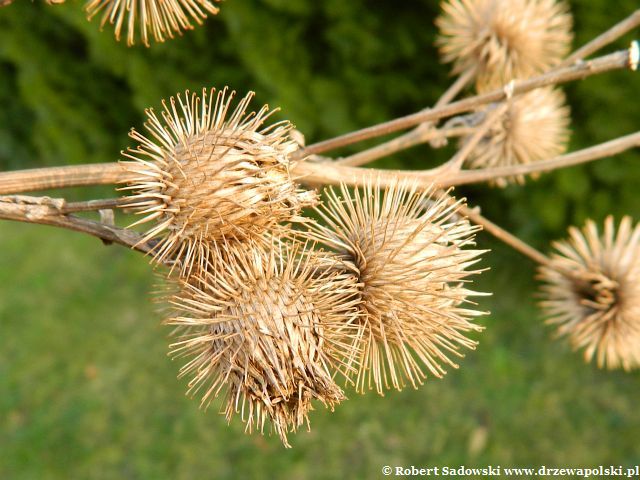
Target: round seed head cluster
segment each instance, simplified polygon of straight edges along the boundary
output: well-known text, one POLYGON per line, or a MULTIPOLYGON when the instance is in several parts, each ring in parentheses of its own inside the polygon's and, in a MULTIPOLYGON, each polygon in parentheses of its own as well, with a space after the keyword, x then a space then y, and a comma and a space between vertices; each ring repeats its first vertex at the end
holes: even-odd
POLYGON ((146 136, 134 130, 129 135, 140 144, 123 154, 133 161, 122 162, 131 175, 125 190, 131 191, 126 205, 145 217, 135 224, 154 222, 142 241, 158 238, 153 254, 156 262, 179 262, 182 275, 188 275, 194 263, 208 256, 211 243, 225 239, 245 240, 270 231, 277 231, 281 222, 301 220, 298 214, 302 207, 316 203, 316 193, 300 190, 290 176, 288 155, 299 147, 289 138, 290 124, 283 122, 264 127, 264 122, 270 116, 267 105, 256 113, 246 113, 252 94, 248 94, 232 109, 233 94, 224 89, 218 93, 203 91, 201 96, 187 93, 172 97, 159 118, 152 109, 147 111, 146 136))
MULTIPOLYGON (((89 0, 85 7, 89 19, 101 14, 101 28, 108 23, 114 25, 116 40, 120 40, 123 27, 126 29, 127 45, 135 45, 137 34, 145 46, 149 46, 150 34, 156 42, 164 42, 166 38, 174 38, 174 34, 181 35, 183 31, 194 29, 192 22, 194 20, 200 26, 209 14, 215 15, 220 10, 214 4, 220 0, 89 0)), ((47 0, 57 3, 61 0, 47 0)))
POLYGON ((173 300, 174 315, 166 322, 181 327, 182 338, 172 346, 174 355, 186 356, 189 360, 180 373, 192 378, 189 384, 191 394, 200 393, 205 406, 222 392, 226 392, 225 411, 228 420, 239 413, 249 432, 255 429, 263 433, 266 421, 288 447, 287 434, 307 422, 312 401, 317 400, 331 408, 345 398, 343 392, 333 379, 334 373, 351 367, 355 341, 360 335, 356 276, 343 272, 336 260, 295 243, 279 242, 266 249, 259 245, 229 245, 224 248, 226 268, 222 271, 206 271, 195 285, 182 280, 180 290, 173 300))
MULTIPOLYGON (((478 169, 522 165, 552 158, 565 152, 567 148, 570 134, 570 109, 565 103, 565 97, 561 90, 549 88, 541 88, 510 99, 507 110, 499 120, 495 122, 484 137, 473 150, 466 162, 468 167, 478 169)), ((524 183, 525 177, 521 175, 494 180, 495 184, 503 187, 512 182, 524 183)), ((473 135, 461 138, 461 145, 467 142, 473 135)), ((487 112, 496 106, 491 106, 483 111, 487 112)))
POLYGON ((572 18, 565 3, 554 0, 448 0, 442 4, 443 14, 435 21, 441 33, 437 41, 443 61, 454 63, 453 72, 457 74, 471 69, 475 70, 477 88, 481 91, 499 88, 514 79, 525 78, 543 72, 557 64, 568 54, 572 38, 572 18))
POLYGON ((573 349, 584 349, 584 357, 588 362, 595 358, 599 367, 633 369, 640 367, 640 223, 633 227, 631 217, 624 217, 617 232, 612 216, 605 220, 604 231, 601 236, 594 222, 589 220, 581 231, 574 227, 569 230, 570 236, 568 240, 556 242, 554 246, 557 251, 552 257, 552 265, 540 267, 540 278, 544 283, 542 289, 543 299, 541 306, 549 324, 557 325, 557 334, 568 338, 573 349))
POLYGON ((459 203, 452 204, 446 198, 430 199, 430 192, 419 193, 415 189, 400 185, 383 191, 371 186, 352 193, 344 186, 339 191, 327 189, 327 204, 316 209, 327 225, 314 227, 318 237, 351 264, 358 275, 362 302, 360 321, 364 328, 359 357, 356 387, 359 392, 374 388, 380 393, 389 388, 402 389, 408 382, 415 387, 425 379, 424 367, 434 377, 441 377, 446 373, 445 366, 457 367, 451 356, 461 357, 460 348, 475 348, 476 342, 466 337, 466 333, 482 329, 471 320, 482 313, 471 308, 468 298, 477 294, 466 287, 467 277, 478 272, 466 269, 477 262, 480 251, 462 248, 473 244, 473 235, 478 230, 463 219, 454 219, 459 203))

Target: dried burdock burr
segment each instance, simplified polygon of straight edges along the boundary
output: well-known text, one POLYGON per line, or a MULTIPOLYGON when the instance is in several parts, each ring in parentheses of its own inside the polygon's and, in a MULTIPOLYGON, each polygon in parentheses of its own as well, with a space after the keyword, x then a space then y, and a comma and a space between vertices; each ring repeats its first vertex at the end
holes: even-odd
MULTIPOLYGON (((565 152, 567 148, 570 134, 570 109, 565 103, 565 97, 561 90, 549 88, 541 88, 516 97, 509 100, 507 109, 500 119, 494 123, 487 133, 473 150, 466 161, 466 165, 471 168, 486 168, 503 167, 526 164, 552 158, 565 152)), ((500 178, 491 183, 504 187, 511 182, 524 183, 525 179, 523 175, 512 177, 500 178)), ((471 138, 472 134, 461 139, 461 146, 471 138)), ((482 110, 485 114, 496 105, 492 105, 482 110)))
POLYGON ((291 176, 288 155, 299 147, 289 137, 291 126, 287 121, 264 126, 270 114, 266 105, 257 112, 246 113, 253 93, 249 93, 232 109, 233 94, 224 89, 216 93, 213 89, 200 95, 185 93, 169 100, 159 118, 153 110, 147 110, 147 137, 133 129, 129 136, 140 144, 122 154, 132 160, 122 163, 132 176, 124 190, 131 192, 126 205, 145 217, 135 224, 154 222, 142 241, 158 238, 152 254, 157 263, 180 263, 179 270, 187 276, 194 264, 209 254, 211 242, 233 239, 241 241, 278 228, 280 222, 303 220, 298 214, 303 207, 316 203, 316 192, 300 190, 291 176))
POLYGON ((449 0, 442 3, 443 14, 435 21, 441 33, 437 41, 443 61, 453 63, 453 73, 458 74, 471 69, 475 71, 476 86, 481 91, 499 88, 514 79, 526 78, 543 72, 557 64, 569 53, 572 36, 572 18, 565 3, 554 0, 449 0))
POLYGON ((213 399, 226 391, 223 409, 229 422, 237 413, 245 423, 247 432, 254 430, 262 432, 267 422, 288 447, 287 435, 308 422, 308 413, 316 400, 332 409, 346 397, 333 378, 336 373, 349 374, 362 330, 359 319, 357 280, 336 258, 326 253, 313 251, 306 243, 276 241, 267 249, 256 243, 222 245, 225 268, 200 273, 198 281, 181 280, 178 293, 172 298, 173 314, 165 323, 178 326, 179 339, 172 347, 172 355, 189 358, 188 362, 181 370, 181 375, 190 377, 189 394, 201 393, 203 406, 208 406, 213 399))
POLYGON ((475 348, 476 342, 466 337, 467 332, 479 331, 483 328, 471 321, 483 313, 474 309, 468 298, 478 294, 467 288, 468 277, 479 271, 466 269, 477 262, 481 251, 463 248, 473 244, 473 237, 478 228, 470 225, 466 219, 454 219, 459 203, 452 203, 449 197, 437 197, 431 192, 422 192, 405 185, 397 185, 381 192, 379 188, 370 185, 363 189, 351 191, 343 185, 339 190, 328 189, 326 204, 316 208, 326 225, 313 227, 319 239, 356 268, 362 299, 360 321, 365 328, 355 384, 359 392, 374 388, 381 394, 388 388, 402 389, 408 383, 415 387, 426 378, 425 369, 434 377, 443 377, 446 366, 458 368, 452 357, 462 357, 461 348, 475 348))
POLYGON ((131 46, 135 44, 138 35, 144 45, 149 46, 150 34, 156 42, 164 42, 166 38, 174 38, 175 34, 181 35, 183 31, 193 29, 193 20, 200 26, 209 14, 216 15, 220 9, 214 5, 220 0, 88 0, 85 7, 89 20, 95 16, 101 14, 101 29, 108 23, 114 26, 116 39, 120 40, 123 26, 126 30, 127 45, 131 46))
POLYGON ((542 287, 543 300, 541 306, 549 324, 556 325, 558 336, 566 336, 574 349, 584 349, 584 358, 588 362, 595 358, 598 366, 610 369, 622 368, 626 371, 640 367, 640 223, 633 227, 631 217, 623 218, 616 233, 613 217, 609 216, 605 221, 603 234, 601 236, 595 223, 589 219, 582 231, 574 227, 569 228, 569 239, 553 243, 556 251, 551 258, 551 264, 540 267, 539 278, 545 283, 542 287))

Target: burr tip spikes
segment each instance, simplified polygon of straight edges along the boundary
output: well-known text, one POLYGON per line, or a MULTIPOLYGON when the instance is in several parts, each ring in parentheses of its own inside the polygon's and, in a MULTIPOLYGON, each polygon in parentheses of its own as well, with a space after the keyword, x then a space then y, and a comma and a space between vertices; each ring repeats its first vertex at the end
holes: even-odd
MULTIPOLYGON (((108 23, 114 25, 116 40, 119 41, 124 26, 126 30, 127 46, 135 45, 138 34, 144 46, 149 46, 150 33, 156 42, 164 42, 166 38, 173 39, 175 34, 181 35, 183 31, 193 29, 192 20, 200 26, 209 14, 216 15, 220 9, 213 4, 220 0, 89 0, 85 7, 89 21, 96 15, 102 14, 101 23, 101 29, 108 23)), ((47 0, 51 2, 58 2, 61 0, 47 0)))
POLYGON ((599 234, 596 224, 589 219, 582 231, 572 226, 569 239, 556 242, 551 265, 541 267, 539 277, 543 281, 541 306, 548 323, 557 326, 557 335, 568 337, 573 349, 584 349, 584 357, 588 362, 595 358, 598 366, 612 369, 621 368, 629 370, 640 367, 640 223, 633 227, 631 217, 623 218, 616 233, 613 217, 606 218, 603 235, 599 234))
POLYGON ((257 112, 246 113, 253 94, 249 93, 232 109, 234 92, 229 94, 226 88, 218 92, 203 90, 201 95, 186 93, 171 98, 159 116, 152 110, 147 111, 147 137, 133 129, 130 135, 140 145, 122 154, 130 160, 122 163, 132 176, 124 190, 130 192, 126 206, 145 216, 135 224, 153 223, 143 239, 159 238, 153 253, 156 263, 179 263, 182 275, 187 275, 194 264, 208 254, 210 243, 224 239, 242 240, 261 235, 268 231, 283 232, 288 230, 279 223, 299 219, 298 214, 302 208, 316 202, 315 192, 301 191, 291 177, 288 155, 299 147, 288 137, 292 126, 286 122, 263 126, 271 113, 266 105, 257 112))
POLYGON ((191 394, 201 394, 204 407, 222 392, 226 391, 224 410, 229 421, 239 414, 248 431, 257 430, 262 432, 267 421, 288 447, 287 435, 306 423, 314 399, 332 408, 346 397, 333 379, 333 372, 353 369, 352 363, 356 352, 354 344, 361 336, 355 275, 343 272, 340 263, 327 254, 314 252, 301 243, 273 242, 268 250, 257 244, 229 245, 225 249, 225 269, 201 272, 196 282, 182 280, 177 294, 171 300, 174 314, 165 322, 179 327, 182 336, 172 346, 173 355, 190 359, 180 373, 192 378, 189 384, 191 394))
POLYGON ((565 3, 554 0, 449 0, 442 3, 443 14, 435 21, 441 33, 437 41, 443 60, 454 64, 454 74, 473 69, 476 73, 476 85, 481 92, 501 87, 513 79, 526 78, 543 72, 560 62, 568 54, 572 38, 572 18, 565 3))
POLYGON ((358 274, 362 300, 360 320, 364 328, 356 382, 357 390, 363 392, 374 387, 381 395, 388 388, 402 389, 407 382, 415 387, 426 378, 424 367, 432 376, 441 377, 445 372, 444 366, 458 367, 450 356, 461 356, 460 347, 474 348, 476 343, 465 336, 466 332, 482 330, 470 319, 481 314, 470 307, 469 297, 477 294, 466 287, 467 277, 479 271, 466 269, 476 262, 480 251, 462 248, 473 244, 473 234, 478 230, 465 220, 454 218, 459 203, 453 205, 445 198, 431 198, 431 192, 421 193, 405 185, 398 185, 382 192, 373 185, 352 193, 344 186, 339 191, 328 189, 326 206, 316 208, 327 225, 314 227, 315 235, 353 265, 358 274))

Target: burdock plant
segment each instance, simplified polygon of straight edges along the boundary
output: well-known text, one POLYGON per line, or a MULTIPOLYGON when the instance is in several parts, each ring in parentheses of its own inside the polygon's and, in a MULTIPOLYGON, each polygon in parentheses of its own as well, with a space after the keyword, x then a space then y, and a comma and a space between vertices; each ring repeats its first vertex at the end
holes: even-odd
POLYGON ((640 367, 640 223, 633 227, 631 217, 623 218, 616 233, 614 219, 610 216, 605 220, 604 231, 600 234, 595 223, 589 219, 582 231, 574 227, 569 228, 570 239, 553 243, 556 250, 549 263, 540 268, 540 278, 544 283, 542 290, 544 298, 541 306, 550 324, 557 325, 558 336, 567 336, 574 349, 584 349, 585 360, 590 361, 595 358, 599 367, 632 369, 640 367))
MULTIPOLYGON (((601 367, 635 369, 640 359, 639 259, 640 228, 625 217, 616 233, 612 219, 607 219, 603 237, 590 221, 582 233, 572 228, 570 241, 555 244, 557 251, 550 258, 482 216, 479 211, 454 198, 450 187, 481 182, 503 183, 610 156, 640 145, 640 131, 566 155, 569 114, 558 85, 616 69, 637 69, 639 45, 589 60, 589 56, 640 24, 640 10, 568 56, 572 20, 564 4, 549 0, 449 0, 439 21, 441 53, 460 76, 433 107, 308 146, 293 139, 289 122, 271 123, 268 107, 250 112, 251 93, 236 103, 226 89, 179 94, 165 102, 160 114, 148 109, 145 135, 133 129, 130 136, 138 144, 127 149, 121 162, 0 173, 0 218, 63 227, 146 253, 171 291, 162 298, 170 307, 165 323, 174 326, 173 356, 187 359, 179 374, 189 378, 189 393, 200 397, 205 408, 219 396, 228 420, 239 415, 249 431, 273 430, 288 446, 288 434, 307 424, 314 403, 334 408, 353 386, 357 392, 418 387, 429 377, 442 377, 448 369, 457 367, 464 353, 476 347, 482 309, 476 305, 471 279, 482 270, 474 236, 481 228, 538 263, 543 281, 545 315, 576 348, 584 348, 587 359, 596 358, 601 367), (445 164, 416 172, 358 167, 422 142, 440 147, 459 136, 458 150, 445 164), (126 196, 78 202, 13 194, 45 189, 98 184, 118 184, 126 196), (368 139, 412 128, 410 132, 343 158, 328 158, 325 153, 368 139), (112 218, 117 207, 141 217, 128 229, 116 227, 112 218), (454 100, 473 79, 482 94, 454 100), (100 221, 74 214, 99 210, 100 221), (323 205, 315 188, 328 184, 323 205), (316 207, 314 216, 305 216, 304 207, 316 207)), ((138 27, 144 44, 151 35, 161 42, 217 9, 205 0, 176 0, 169 2, 91 0, 87 8, 115 26, 117 37, 126 23, 130 44, 138 27)))

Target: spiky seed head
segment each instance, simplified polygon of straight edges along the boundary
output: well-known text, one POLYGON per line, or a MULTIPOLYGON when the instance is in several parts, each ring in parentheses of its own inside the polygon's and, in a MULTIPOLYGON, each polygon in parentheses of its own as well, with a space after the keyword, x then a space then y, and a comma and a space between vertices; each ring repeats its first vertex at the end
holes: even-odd
POLYGON ((557 325, 558 336, 566 336, 574 349, 584 349, 584 360, 589 362, 595 357, 600 368, 631 370, 640 367, 640 223, 633 227, 631 217, 623 218, 616 233, 613 217, 609 216, 605 221, 603 235, 599 234, 596 224, 589 219, 581 231, 574 227, 569 228, 569 239, 555 242, 554 246, 557 252, 552 255, 552 265, 541 267, 539 277, 544 283, 542 287, 543 300, 540 305, 549 324, 557 325))
POLYGON ((466 219, 453 220, 460 203, 451 204, 448 200, 406 185, 398 185, 382 191, 373 185, 352 192, 344 185, 339 190, 327 189, 327 204, 316 209, 327 225, 314 227, 318 238, 355 266, 361 286, 363 337, 356 387, 361 393, 374 387, 381 395, 388 388, 402 389, 408 382, 415 387, 425 379, 424 366, 435 378, 446 374, 444 366, 458 367, 449 356, 461 356, 460 347, 475 348, 476 342, 466 337, 464 333, 482 330, 472 319, 481 313, 469 307, 468 297, 478 294, 466 288, 467 277, 479 271, 466 270, 476 262, 480 251, 462 248, 472 244, 477 227, 472 227, 466 219))
MULTIPOLYGON (((565 103, 565 97, 561 90, 549 88, 541 88, 508 100, 508 108, 500 119, 496 121, 469 156, 466 162, 468 167, 477 169, 521 165, 552 158, 565 152, 567 148, 570 134, 570 109, 565 103)), ((512 182, 524 183, 525 175, 500 178, 491 183, 503 187, 512 182)), ((472 135, 461 138, 461 146, 468 142, 472 135)), ((496 105, 492 105, 482 110, 485 114, 496 105)))
POLYGON ((307 422, 313 399, 331 408, 346 397, 333 378, 335 372, 353 368, 354 346, 361 334, 356 278, 326 254, 318 254, 300 243, 277 242, 267 249, 257 244, 230 244, 225 249, 226 269, 207 272, 196 282, 182 281, 180 291, 172 300, 174 313, 166 323, 184 328, 179 341, 172 345, 173 355, 189 357, 189 361, 181 370, 181 376, 190 376, 189 390, 190 394, 202 393, 202 405, 206 406, 226 389, 225 412, 228 420, 239 413, 249 433, 254 430, 262 432, 269 419, 272 428, 288 447, 287 434, 307 422))
POLYGON ((122 29, 126 27, 127 45, 131 46, 135 44, 137 35, 139 35, 144 45, 149 46, 149 33, 156 42, 164 42, 166 38, 174 39, 174 34, 181 35, 183 31, 194 29, 192 22, 194 20, 200 26, 209 14, 216 15, 220 9, 213 4, 221 0, 89 0, 85 7, 89 21, 98 14, 102 14, 101 21, 101 29, 107 23, 114 25, 116 40, 120 40, 122 29))
POLYGON ((278 228, 280 222, 302 220, 298 215, 302 208, 316 202, 316 192, 301 191, 291 177, 288 155, 299 147, 288 137, 292 126, 287 122, 263 126, 270 114, 266 104, 257 112, 246 113, 253 93, 247 94, 232 110, 233 92, 229 95, 226 88, 217 93, 204 90, 200 96, 188 93, 172 97, 159 118, 153 110, 147 110, 147 137, 133 129, 129 136, 140 144, 122 154, 131 160, 122 163, 132 175, 124 189, 131 192, 126 203, 144 217, 135 224, 153 222, 143 241, 158 238, 153 254, 156 262, 180 262, 182 275, 187 275, 195 262, 207 254, 211 242, 232 238, 243 240, 278 228))
POLYGON ((564 2, 553 0, 449 0, 442 3, 443 14, 436 20, 440 33, 437 42, 444 62, 453 62, 453 73, 457 74, 473 68, 476 73, 476 86, 481 91, 499 88, 514 79, 525 78, 545 71, 560 62, 569 52, 572 39, 572 18, 564 2))

